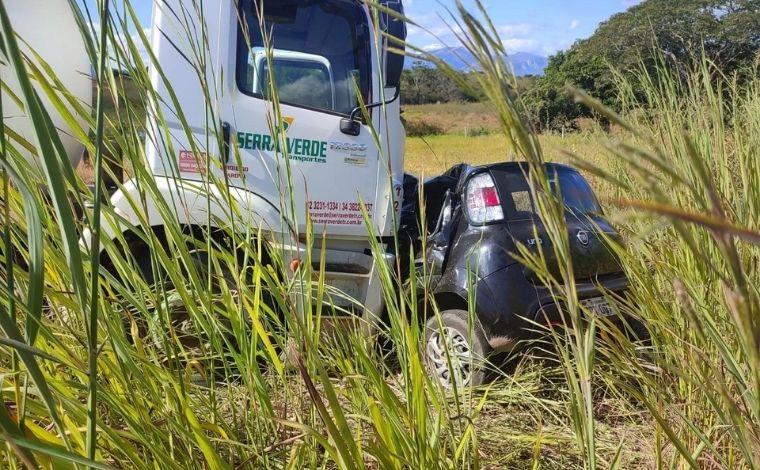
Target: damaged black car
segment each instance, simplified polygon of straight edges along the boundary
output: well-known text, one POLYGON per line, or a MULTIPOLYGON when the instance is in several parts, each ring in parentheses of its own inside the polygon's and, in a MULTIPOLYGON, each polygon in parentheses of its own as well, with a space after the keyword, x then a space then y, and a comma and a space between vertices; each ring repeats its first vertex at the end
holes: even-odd
MULTIPOLYGON (((413 227, 419 218, 418 190, 422 192, 424 209, 423 226, 416 228, 426 236, 426 248, 420 251, 421 236, 416 237, 416 247, 420 254, 415 263, 419 279, 428 284, 419 289, 431 294, 441 314, 433 315, 433 309, 426 305, 421 306, 428 316, 425 323, 423 352, 430 372, 445 386, 482 384, 488 375, 483 361, 494 353, 509 351, 535 334, 537 325, 551 325, 562 321, 562 305, 538 274, 519 261, 519 244, 533 251, 542 250, 549 270, 556 274, 557 268, 551 243, 538 213, 529 182, 530 168, 524 161, 473 167, 463 163, 418 186, 416 179, 409 177, 405 183, 407 194, 402 226, 413 227), (471 301, 474 308, 474 322, 468 310, 471 301)), ((590 185, 577 170, 567 165, 548 163, 544 165, 554 196, 560 198, 563 204, 578 298, 588 311, 601 316, 610 316, 616 313, 608 301, 611 295, 624 295, 629 283, 611 244, 619 242, 620 235, 605 218, 601 207, 590 185)))

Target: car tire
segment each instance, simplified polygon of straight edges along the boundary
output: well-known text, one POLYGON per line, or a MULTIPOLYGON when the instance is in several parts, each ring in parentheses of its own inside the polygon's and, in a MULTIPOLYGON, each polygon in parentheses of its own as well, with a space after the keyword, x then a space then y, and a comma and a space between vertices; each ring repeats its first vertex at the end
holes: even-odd
POLYGON ((488 376, 487 359, 492 351, 480 322, 475 318, 470 323, 468 311, 452 309, 441 312, 440 316, 431 316, 425 324, 424 337, 422 352, 429 374, 438 380, 444 388, 450 388, 456 383, 457 387, 466 386, 477 386, 483 384, 488 376))

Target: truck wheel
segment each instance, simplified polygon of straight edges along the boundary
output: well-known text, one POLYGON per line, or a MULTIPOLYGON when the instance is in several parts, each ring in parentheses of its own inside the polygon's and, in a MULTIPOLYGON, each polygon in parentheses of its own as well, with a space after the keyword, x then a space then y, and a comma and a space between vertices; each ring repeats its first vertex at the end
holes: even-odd
POLYGON ((484 383, 487 376, 487 358, 491 351, 490 346, 480 323, 475 319, 474 324, 470 325, 468 311, 453 309, 442 312, 440 317, 433 316, 428 319, 425 326, 423 353, 430 375, 438 379, 445 388, 450 388, 455 384, 459 386, 476 386, 484 383))
MULTIPOLYGON (((166 294, 162 309, 168 313, 170 325, 183 347, 192 350, 199 350, 207 339, 202 333, 196 329, 187 307, 176 292, 175 287, 161 267, 159 267, 159 272, 155 277, 152 269, 150 253, 146 250, 137 257, 137 264, 146 283, 155 289, 162 288, 166 294)), ((147 339, 160 348, 168 351, 168 345, 164 344, 168 339, 166 331, 152 330, 144 323, 138 327, 138 333, 142 338, 147 339)), ((204 251, 195 250, 190 253, 192 264, 204 280, 206 276, 207 260, 208 254, 204 251)), ((232 284, 231 275, 227 272, 223 272, 220 279, 213 279, 210 288, 214 292, 218 292, 220 288, 220 283, 232 284)), ((155 309, 155 315, 160 311, 155 309)), ((162 322, 153 322, 159 324, 162 322)))

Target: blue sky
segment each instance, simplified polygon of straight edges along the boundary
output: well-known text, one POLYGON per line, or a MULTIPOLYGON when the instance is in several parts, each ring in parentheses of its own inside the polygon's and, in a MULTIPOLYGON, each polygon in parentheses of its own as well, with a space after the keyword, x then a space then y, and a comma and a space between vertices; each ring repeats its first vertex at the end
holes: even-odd
MULTIPOLYGON (((508 52, 528 52, 548 56, 559 50, 566 49, 577 39, 589 37, 600 23, 615 13, 623 11, 641 0, 481 0, 498 30, 508 52)), ((434 48, 442 45, 457 46, 455 38, 446 24, 449 18, 446 8, 454 8, 455 0, 404 0, 407 15, 423 28, 409 27, 409 42, 422 48, 434 48)), ((150 24, 152 0, 131 0, 143 25, 146 29, 150 24)), ((463 0, 466 6, 473 7, 473 0, 463 0)), ((89 5, 93 5, 95 0, 83 0, 89 5)))
MULTIPOLYGON (((601 21, 636 4, 638 0, 482 0, 483 5, 494 23, 508 52, 528 52, 546 56, 569 47, 578 39, 590 37, 601 21)), ((409 42, 422 47, 433 48, 441 44, 449 46, 456 45, 455 39, 446 23, 450 17, 444 7, 454 8, 454 1, 446 0, 405 0, 406 14, 414 21, 435 34, 438 38, 433 37, 422 29, 413 27, 409 30, 409 42)), ((474 12, 474 2, 465 0, 464 4, 474 12)))

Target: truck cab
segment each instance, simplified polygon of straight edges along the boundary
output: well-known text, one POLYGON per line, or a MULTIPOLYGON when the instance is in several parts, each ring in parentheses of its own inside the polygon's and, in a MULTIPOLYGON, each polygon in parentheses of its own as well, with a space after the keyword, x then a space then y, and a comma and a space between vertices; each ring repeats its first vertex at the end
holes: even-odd
MULTIPOLYGON (((160 210, 153 197, 143 209, 151 226, 160 227, 173 217, 181 225, 263 232, 273 248, 282 251, 285 264, 302 259, 308 249, 317 261, 323 253, 328 267, 324 281, 347 295, 332 300, 339 307, 357 307, 375 319, 383 309, 382 294, 377 284, 376 262, 389 262, 392 258, 377 260, 370 254, 373 240, 388 243, 395 233, 403 173, 404 134, 397 97, 404 56, 389 49, 402 47, 406 32, 404 23, 357 0, 239 0, 222 0, 199 10, 194 0, 158 0, 154 3, 151 48, 155 59, 149 70, 155 98, 148 114, 146 156, 161 199, 171 210, 160 210), (307 223, 313 224, 314 248, 307 246, 307 223)), ((104 224, 112 238, 138 222, 138 186, 130 182, 112 197, 112 204, 127 222, 104 224)), ((402 15, 401 1, 380 1, 382 5, 402 15)))

